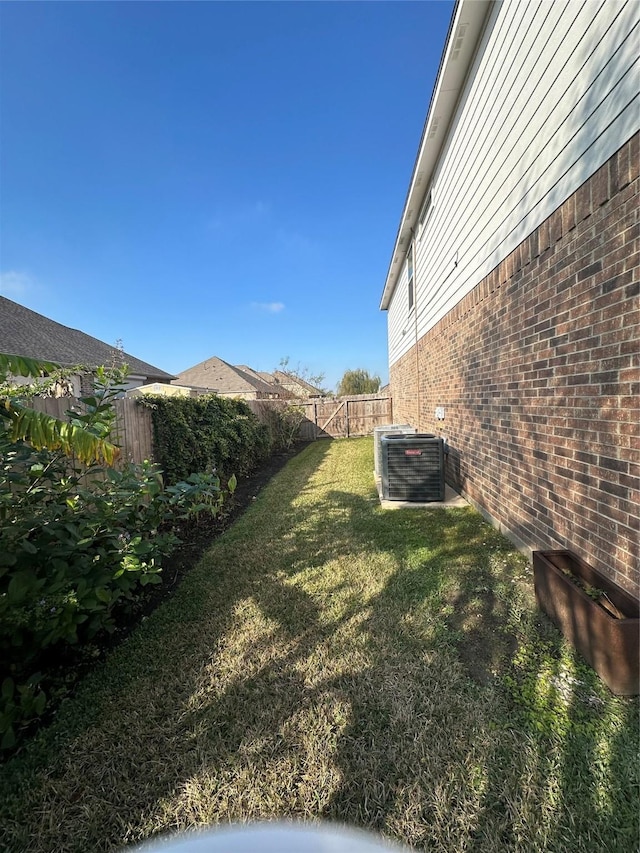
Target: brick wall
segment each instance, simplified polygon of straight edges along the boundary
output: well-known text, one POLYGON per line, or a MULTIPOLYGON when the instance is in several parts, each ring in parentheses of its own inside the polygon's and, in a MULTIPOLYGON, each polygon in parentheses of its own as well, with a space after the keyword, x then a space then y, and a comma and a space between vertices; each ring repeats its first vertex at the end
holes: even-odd
POLYGON ((636 592, 639 583, 638 556, 640 447, 639 406, 640 235, 638 185, 639 135, 635 136, 495 269, 401 359, 391 367, 394 419, 446 437, 450 448, 447 477, 522 546, 533 548, 569 547, 606 572, 621 585, 636 592), (445 421, 435 421, 435 406, 445 406, 445 421))

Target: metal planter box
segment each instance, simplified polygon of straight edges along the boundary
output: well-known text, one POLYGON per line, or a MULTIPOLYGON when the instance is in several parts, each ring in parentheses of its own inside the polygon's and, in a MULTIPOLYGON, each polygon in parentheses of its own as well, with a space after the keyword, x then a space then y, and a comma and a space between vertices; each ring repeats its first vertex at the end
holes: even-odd
POLYGON ((541 609, 548 614, 565 636, 590 664, 615 695, 637 695, 640 691, 640 602, 632 595, 571 552, 559 550, 555 551, 538 551, 533 553, 534 583, 537 602, 541 609), (587 585, 606 594, 606 598, 618 609, 623 618, 612 614, 571 579, 571 574, 587 585))

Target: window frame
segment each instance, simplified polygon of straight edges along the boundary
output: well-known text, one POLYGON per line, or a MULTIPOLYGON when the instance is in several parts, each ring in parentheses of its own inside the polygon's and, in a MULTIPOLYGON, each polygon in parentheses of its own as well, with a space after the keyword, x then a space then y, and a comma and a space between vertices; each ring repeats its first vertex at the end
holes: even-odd
POLYGON ((407 264, 407 283, 408 309, 409 315, 415 307, 415 261, 414 242, 412 241, 407 252, 406 260, 407 264))
POLYGON ((418 222, 420 237, 421 238, 427 223, 430 217, 433 205, 433 189, 429 188, 419 213, 418 222))

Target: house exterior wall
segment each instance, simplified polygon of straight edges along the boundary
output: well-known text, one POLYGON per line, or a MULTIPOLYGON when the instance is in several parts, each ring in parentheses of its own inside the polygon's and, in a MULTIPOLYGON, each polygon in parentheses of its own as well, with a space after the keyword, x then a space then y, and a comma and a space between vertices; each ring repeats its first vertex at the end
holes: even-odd
POLYGON ((448 444, 447 479, 525 548, 570 548, 636 594, 640 580, 638 564, 640 445, 639 407, 640 399, 639 339, 640 306, 639 137, 636 133, 466 294, 461 300, 391 363, 390 374, 395 419, 444 436, 448 444), (444 422, 434 419, 437 405, 445 408, 444 422))
POLYGON ((239 399, 247 401, 254 400, 264 400, 277 399, 279 398, 277 393, 272 394, 260 391, 245 391, 227 392, 213 391, 209 390, 204 393, 212 393, 218 396, 233 399, 239 399))
MULTIPOLYGON (((94 373, 86 373, 82 374, 75 374, 72 378, 75 396, 91 396, 95 391, 94 377, 94 373)), ((140 387, 147 381, 146 377, 130 374, 120 386, 123 394, 130 390, 140 387)))
MULTIPOLYGON (((571 2, 504 2, 492 6, 453 119, 431 175, 425 175, 423 200, 431 193, 431 204, 423 223, 414 224, 415 307, 409 310, 406 266, 401 258, 397 264, 400 275, 388 308, 388 340, 390 365, 402 357, 449 311, 569 197, 639 129, 640 106, 638 91, 638 3, 601 0, 582 4, 571 2)), ((447 68, 455 66, 455 45, 465 28, 466 4, 461 2, 446 55, 447 68)), ((404 213, 404 222, 415 217, 421 202, 404 213)), ((430 145, 428 133, 423 145, 430 145)))

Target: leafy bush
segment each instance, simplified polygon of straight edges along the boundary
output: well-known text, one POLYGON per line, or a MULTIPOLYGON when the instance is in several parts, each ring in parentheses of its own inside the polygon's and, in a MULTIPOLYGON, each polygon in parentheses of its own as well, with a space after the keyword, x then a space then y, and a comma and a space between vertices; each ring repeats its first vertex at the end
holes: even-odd
POLYGON ((12 678, 8 677, 3 679, 0 694, 0 734, 2 734, 1 746, 3 750, 13 747, 16 742, 16 736, 15 729, 21 724, 29 723, 42 715, 46 706, 46 694, 40 688, 41 675, 38 673, 33 675, 23 684, 17 686, 12 678))
MULTIPOLYGON (((64 421, 26 406, 24 401, 36 396, 48 396, 62 392, 61 396, 67 396, 70 386, 69 373, 54 363, 0 353, 0 430, 6 433, 12 441, 25 440, 36 449, 59 450, 75 459, 90 465, 99 460, 112 465, 120 450, 106 439, 116 414, 110 411, 113 399, 118 393, 117 383, 126 377, 126 368, 98 368, 96 375, 96 395, 82 399, 85 404, 85 411, 70 413, 70 420, 64 421), (15 377, 30 377, 30 384, 16 384, 11 380, 15 377)), ((87 370, 81 366, 70 368, 70 373, 87 370)))
MULTIPOLYGON (((140 466, 129 464, 120 470, 98 464, 80 466, 60 448, 55 429, 53 450, 13 439, 5 417, 0 419, 0 747, 11 749, 21 728, 44 712, 47 700, 38 670, 46 653, 91 641, 98 633, 114 629, 114 610, 134 601, 143 587, 160 582, 161 561, 179 541, 172 528, 176 520, 218 516, 223 506, 225 494, 215 473, 191 474, 186 480, 165 488, 160 468, 147 462, 140 466)), ((113 403, 120 374, 113 376, 103 372, 98 377, 96 394, 82 399, 84 410, 69 412, 73 428, 98 439, 98 449, 105 446, 115 419, 113 403)), ((229 492, 236 488, 233 476, 228 484, 229 492)))
POLYGON ((289 450, 298 439, 301 425, 305 417, 303 407, 291 403, 277 406, 264 402, 260 408, 260 419, 267 429, 269 434, 269 442, 274 451, 289 450))
MULTIPOLYGON (((215 517, 223 508, 225 496, 220 486, 219 478, 214 474, 193 473, 185 481, 181 481, 174 485, 165 487, 168 498, 168 504, 180 521, 199 521, 204 517, 215 517)), ((237 478, 233 474, 228 482, 228 491, 232 495, 237 485, 237 478)))
POLYGON ((215 472, 225 479, 232 473, 243 475, 251 471, 271 453, 273 446, 269 430, 252 412, 244 401, 210 395, 192 398, 153 396, 141 398, 141 404, 151 408, 154 431, 154 452, 169 484, 186 478, 193 472, 215 472))

